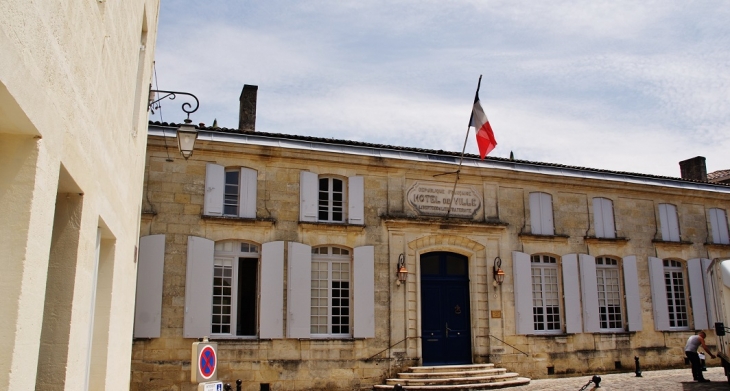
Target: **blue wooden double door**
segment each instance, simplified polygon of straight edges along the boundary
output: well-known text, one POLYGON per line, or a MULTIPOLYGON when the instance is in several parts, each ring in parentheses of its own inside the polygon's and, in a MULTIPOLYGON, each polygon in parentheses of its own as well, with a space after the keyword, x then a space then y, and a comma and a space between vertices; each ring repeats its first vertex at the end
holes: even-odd
POLYGON ((423 361, 424 365, 472 364, 468 261, 467 257, 458 254, 447 252, 432 252, 421 255, 420 260, 421 282, 421 328, 423 361))

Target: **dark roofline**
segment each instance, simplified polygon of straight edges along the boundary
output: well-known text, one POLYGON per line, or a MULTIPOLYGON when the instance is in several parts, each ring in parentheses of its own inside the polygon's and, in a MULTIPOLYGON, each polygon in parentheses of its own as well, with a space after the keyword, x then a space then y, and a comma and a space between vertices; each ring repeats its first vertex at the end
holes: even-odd
MULTIPOLYGON (((459 158, 461 154, 457 152, 397 146, 356 141, 317 137, 255 131, 242 131, 238 129, 204 126, 196 126, 197 129, 209 132, 215 132, 285 139, 341 145, 367 147, 372 148, 447 156, 459 158)), ((696 180, 673 177, 592 168, 551 163, 538 162, 487 156, 484 160, 505 163, 515 163, 538 166, 568 169, 595 173, 616 175, 691 183, 708 184, 715 186, 730 187, 730 184, 696 180)), ((155 121, 149 121, 149 125, 175 129, 182 124, 155 121)), ((464 159, 479 159, 479 155, 464 153, 464 159)))

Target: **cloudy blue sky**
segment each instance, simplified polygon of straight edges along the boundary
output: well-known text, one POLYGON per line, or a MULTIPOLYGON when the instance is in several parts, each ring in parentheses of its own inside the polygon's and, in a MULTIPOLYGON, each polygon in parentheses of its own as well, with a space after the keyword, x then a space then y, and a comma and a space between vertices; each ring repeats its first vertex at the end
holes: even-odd
MULTIPOLYGON (((483 75, 480 98, 499 143, 490 156, 508 157, 512 150, 518 159, 679 177, 678 161, 699 155, 707 157, 708 172, 730 168, 730 5, 725 1, 597 1, 446 0, 330 1, 192 1, 162 0, 156 55, 157 88, 192 92, 202 100, 194 121, 234 128, 238 126, 238 99, 243 84, 259 85, 256 130, 461 152, 479 75, 483 75)), ((166 101, 161 112, 163 121, 179 122, 184 118, 177 103, 166 101)), ((478 154, 472 130, 465 151, 478 154)), ((159 112, 150 119, 160 120, 159 112)))

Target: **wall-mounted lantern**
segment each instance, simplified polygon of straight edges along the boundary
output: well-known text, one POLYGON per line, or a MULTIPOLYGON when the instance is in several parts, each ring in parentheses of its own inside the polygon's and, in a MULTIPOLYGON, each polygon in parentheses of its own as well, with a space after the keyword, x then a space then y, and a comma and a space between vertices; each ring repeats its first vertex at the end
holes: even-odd
POLYGON ((192 123, 189 116, 199 108, 199 100, 195 95, 184 92, 157 90, 150 89, 148 109, 154 114, 154 109, 160 109, 159 102, 166 98, 173 100, 179 95, 186 95, 192 97, 195 101, 195 108, 189 103, 185 101, 182 105, 182 110, 187 113, 187 117, 177 130, 177 135, 178 147, 181 154, 186 160, 193 154, 194 146, 197 136, 198 131, 192 123), (166 94, 160 98, 154 99, 156 93, 166 94))
POLYGON ((405 261, 404 254, 400 254, 397 266, 397 279, 396 283, 398 286, 402 283, 405 283, 407 279, 408 272, 405 266, 405 261))
POLYGON ((494 261, 493 272, 495 283, 495 289, 497 285, 501 285, 504 281, 505 277, 505 273, 501 268, 502 261, 500 257, 496 257, 494 261))

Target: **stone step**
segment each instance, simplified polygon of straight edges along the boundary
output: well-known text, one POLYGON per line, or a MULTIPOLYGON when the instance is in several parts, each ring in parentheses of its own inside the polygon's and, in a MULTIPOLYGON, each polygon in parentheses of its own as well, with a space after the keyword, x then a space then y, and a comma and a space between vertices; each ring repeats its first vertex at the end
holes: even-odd
POLYGON ((421 372, 411 373, 413 372, 398 373, 398 378, 409 379, 425 379, 423 378, 433 379, 455 377, 472 377, 501 374, 508 371, 504 368, 489 368, 487 369, 470 370, 456 371, 457 370, 446 372, 421 372))
POLYGON ((433 366, 427 366, 411 367, 407 369, 411 372, 419 373, 426 372, 449 372, 471 370, 477 370, 481 369, 494 368, 494 363, 486 363, 484 364, 473 364, 455 365, 433 366))
POLYGON ((386 379, 386 385, 393 385, 397 384, 413 386, 438 385, 447 384, 469 384, 478 383, 501 382, 509 380, 513 380, 518 377, 518 373, 506 373, 506 369, 502 369, 503 373, 486 376, 451 377, 445 378, 405 378, 401 377, 396 379, 386 379))
MULTIPOLYGON (((435 385, 415 386, 407 386, 403 385, 403 390, 414 391, 461 391, 476 390, 495 389, 511 387, 525 385, 530 383, 530 378, 518 377, 511 380, 507 380, 503 381, 482 383, 464 384, 435 385)), ((395 385, 375 385, 373 390, 392 390, 395 385)))

